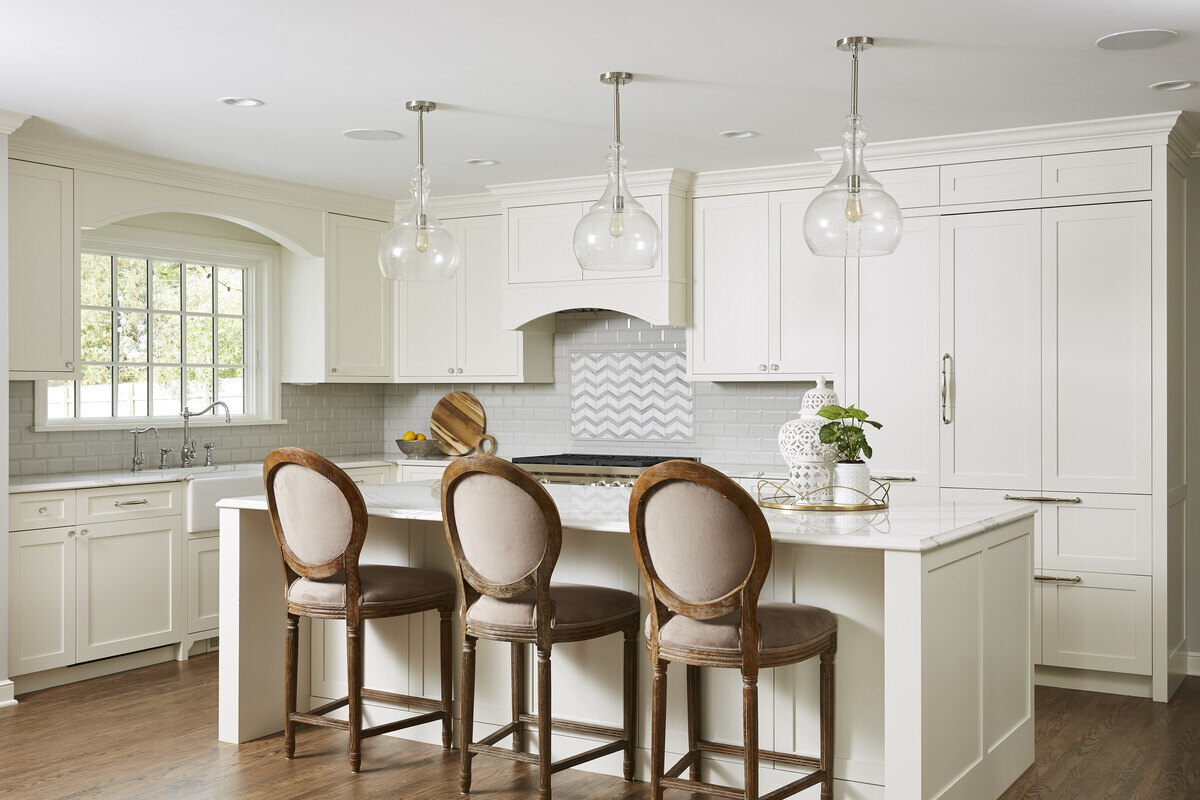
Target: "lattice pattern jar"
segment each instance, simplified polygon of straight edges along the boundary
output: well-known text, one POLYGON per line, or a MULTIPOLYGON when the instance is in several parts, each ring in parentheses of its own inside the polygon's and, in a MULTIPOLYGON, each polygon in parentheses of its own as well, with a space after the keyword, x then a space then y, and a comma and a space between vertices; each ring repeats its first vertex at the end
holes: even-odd
POLYGON ((798 496, 811 495, 810 501, 830 501, 833 494, 829 490, 812 493, 833 485, 833 467, 836 461, 836 450, 832 445, 820 443, 819 429, 829 421, 817 414, 824 406, 840 404, 839 398, 832 388, 827 387, 825 378, 821 375, 816 387, 806 392, 802 399, 799 418, 788 421, 781 427, 778 437, 779 448, 789 467, 790 484, 798 496))

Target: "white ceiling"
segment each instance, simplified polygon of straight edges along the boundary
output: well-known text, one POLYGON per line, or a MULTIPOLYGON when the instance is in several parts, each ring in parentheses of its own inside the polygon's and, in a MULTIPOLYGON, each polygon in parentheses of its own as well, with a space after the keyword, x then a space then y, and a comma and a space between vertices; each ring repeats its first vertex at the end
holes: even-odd
POLYGON ((577 0, 208 0, 198 3, 133 0, 40 2, 0 0, 0 108, 35 115, 21 132, 95 143, 381 197, 403 196, 415 154, 415 115, 402 109, 407 99, 431 99, 442 105, 427 121, 427 159, 437 194, 479 191, 486 184, 601 173, 611 125, 610 89, 597 82, 602 70, 627 70, 639 77, 623 94, 623 126, 632 170, 664 167, 709 170, 813 160, 813 148, 836 143, 848 102, 848 57, 832 45, 842 34, 873 34, 880 44, 862 58, 862 113, 875 141, 1182 109, 1200 113, 1200 91, 1151 92, 1151 81, 1200 78, 1200 2, 1193 0, 872 0, 805 2, 794 0, 612 0, 584 3, 577 0), (1182 33, 1177 43, 1149 51, 1111 52, 1092 46, 1099 35, 1140 27, 1169 27, 1182 33), (340 131, 356 127, 392 128, 406 137, 385 143, 346 140, 340 131), (264 107, 243 109, 219 105, 218 96, 262 97, 264 107), (757 139, 725 140, 715 134, 731 127, 762 131, 757 139), (466 158, 498 158, 499 167, 467 167, 466 158))

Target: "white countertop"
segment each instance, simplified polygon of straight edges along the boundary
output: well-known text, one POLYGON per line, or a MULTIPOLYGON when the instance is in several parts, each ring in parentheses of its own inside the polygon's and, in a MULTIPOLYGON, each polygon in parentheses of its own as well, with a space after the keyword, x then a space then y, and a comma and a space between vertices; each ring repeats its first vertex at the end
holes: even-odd
MULTIPOLYGON (((763 509, 775 542, 886 550, 927 551, 1037 513, 1037 506, 1000 503, 923 502, 897 500, 885 511, 866 513, 824 512, 785 512, 763 509)), ((629 488, 565 485, 551 485, 546 487, 558 506, 563 528, 628 534, 629 488)), ((441 522, 440 481, 416 481, 389 485, 360 487, 370 516, 441 522)), ((218 507, 267 511, 265 495, 221 500, 218 507)))

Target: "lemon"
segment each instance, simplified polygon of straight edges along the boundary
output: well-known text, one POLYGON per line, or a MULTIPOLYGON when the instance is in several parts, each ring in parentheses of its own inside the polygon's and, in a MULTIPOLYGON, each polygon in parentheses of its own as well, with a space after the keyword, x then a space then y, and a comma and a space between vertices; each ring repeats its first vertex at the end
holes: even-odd
POLYGON ((419 438, 417 434, 410 430, 403 434, 402 440, 406 441, 413 441, 419 438))
POLYGON ((422 441, 426 440, 426 436, 422 433, 417 433, 415 437, 417 441, 422 441))

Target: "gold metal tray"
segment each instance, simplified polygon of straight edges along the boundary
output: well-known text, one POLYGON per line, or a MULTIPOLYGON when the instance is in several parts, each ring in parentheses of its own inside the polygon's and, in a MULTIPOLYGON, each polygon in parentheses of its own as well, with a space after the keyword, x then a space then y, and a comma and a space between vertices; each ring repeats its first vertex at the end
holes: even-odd
POLYGON ((804 494, 797 494, 788 481, 759 480, 756 487, 757 502, 761 507, 784 511, 858 512, 883 510, 889 507, 889 483, 871 478, 872 488, 869 494, 848 487, 832 486, 823 487, 804 494), (827 493, 836 488, 843 488, 862 496, 862 502, 848 505, 835 503, 818 499, 823 493, 827 493))

